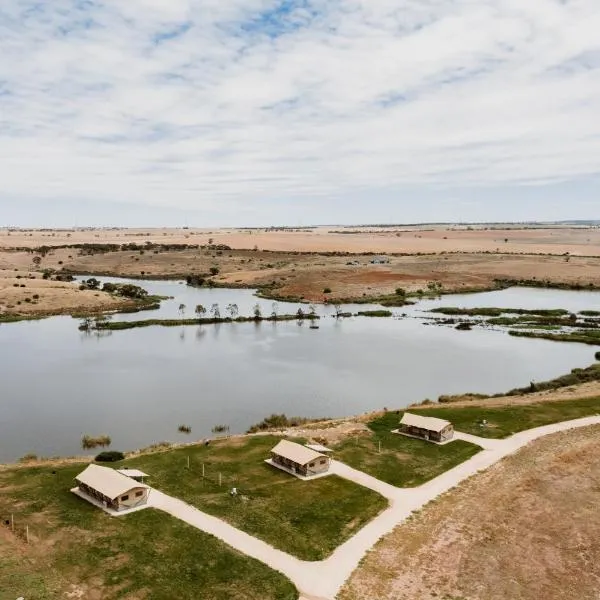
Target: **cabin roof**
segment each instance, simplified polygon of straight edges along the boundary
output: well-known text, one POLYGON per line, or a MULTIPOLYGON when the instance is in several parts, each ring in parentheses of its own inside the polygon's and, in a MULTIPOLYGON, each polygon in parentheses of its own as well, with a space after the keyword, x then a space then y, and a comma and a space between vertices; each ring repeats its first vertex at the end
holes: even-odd
POLYGON ((76 481, 84 484, 88 486, 112 500, 134 488, 148 488, 148 486, 133 480, 111 468, 90 464, 87 468, 76 477, 76 481))
POLYGON ((318 458, 326 457, 325 455, 316 451, 296 443, 285 440, 281 440, 270 452, 288 459, 300 465, 304 465, 318 458))
POLYGON ((428 417, 405 412, 402 417, 400 424, 424 429, 438 433, 451 424, 449 421, 442 419, 432 417, 428 417))
POLYGON ((136 469, 123 468, 121 469, 117 469, 117 472, 121 474, 131 478, 140 477, 148 477, 148 475, 144 472, 140 470, 136 469))

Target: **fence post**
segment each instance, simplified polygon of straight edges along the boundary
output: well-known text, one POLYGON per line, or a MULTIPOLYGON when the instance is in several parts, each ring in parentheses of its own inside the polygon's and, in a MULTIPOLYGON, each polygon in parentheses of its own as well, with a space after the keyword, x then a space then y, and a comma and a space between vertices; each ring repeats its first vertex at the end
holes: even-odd
POLYGON ((11 529, 14 534, 14 514, 11 513, 11 529))
POLYGON ((29 528, 27 524, 26 526, 26 541, 28 545, 29 543, 29 528))

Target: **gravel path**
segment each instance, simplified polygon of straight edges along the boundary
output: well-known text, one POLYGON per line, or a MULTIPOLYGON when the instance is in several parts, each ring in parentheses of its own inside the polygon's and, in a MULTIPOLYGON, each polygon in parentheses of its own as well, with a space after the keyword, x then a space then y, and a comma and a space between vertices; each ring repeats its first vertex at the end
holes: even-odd
POLYGON ((300 560, 226 523, 158 490, 152 489, 148 503, 220 539, 237 550, 255 558, 287 576, 300 590, 301 600, 333 600, 344 583, 358 565, 362 557, 383 536, 390 532, 413 512, 474 474, 487 468, 536 439, 549 434, 579 427, 600 424, 600 415, 540 427, 518 433, 504 440, 491 440, 457 432, 454 437, 480 445, 483 450, 463 463, 422 485, 414 488, 397 488, 337 461, 332 461, 331 472, 379 493, 390 501, 390 506, 338 548, 325 561, 309 562, 300 560))

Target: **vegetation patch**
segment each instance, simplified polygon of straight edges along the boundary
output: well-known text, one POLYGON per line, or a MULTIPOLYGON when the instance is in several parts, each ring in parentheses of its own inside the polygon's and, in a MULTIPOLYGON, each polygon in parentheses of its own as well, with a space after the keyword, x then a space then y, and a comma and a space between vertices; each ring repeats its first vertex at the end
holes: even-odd
POLYGON ((508 334, 517 337, 522 337, 542 339, 561 342, 572 342, 593 345, 600 345, 600 330, 592 330, 585 329, 576 331, 560 333, 549 333, 541 331, 528 331, 510 330, 508 334))
POLYGON ((594 415, 600 413, 600 398, 565 401, 537 403, 526 405, 513 405, 498 407, 484 407, 480 406, 456 407, 448 406, 423 409, 411 408, 411 412, 422 410, 422 415, 442 418, 452 422, 456 430, 488 438, 505 438, 517 432, 532 428, 568 420, 594 415))
POLYGON ((392 312, 388 310, 369 310, 367 311, 360 311, 356 313, 357 316, 376 317, 392 317, 392 312))
POLYGON ((480 451, 480 447, 461 440, 457 440, 445 445, 441 445, 392 433, 393 428, 397 430, 402 413, 394 411, 386 414, 368 423, 371 434, 361 434, 347 439, 334 447, 336 459, 346 463, 379 479, 397 487, 412 487, 420 485, 468 459, 480 451))
POLYGON ((105 447, 110 446, 111 442, 110 436, 106 435, 102 435, 94 437, 86 434, 82 438, 81 443, 82 449, 92 449, 98 447, 105 447))
POLYGON ((274 413, 264 419, 260 422, 251 426, 246 433, 250 434, 262 431, 277 430, 301 426, 310 423, 322 421, 326 421, 326 418, 318 419, 311 419, 303 417, 288 417, 284 414, 276 414, 274 413))
POLYGON ((217 539, 162 512, 148 509, 115 519, 70 492, 75 477, 86 465, 76 464, 65 467, 21 467, 0 472, 0 516, 4 520, 14 513, 15 533, 7 530, 0 535, 17 536, 15 541, 22 551, 4 554, 5 543, 0 538, 0 597, 5 598, 23 597, 49 600, 64 596, 75 585, 83 591, 85 597, 118 600, 125 598, 151 598, 155 600, 229 600, 236 598, 247 600, 297 600, 297 590, 284 576, 255 560, 235 551, 217 539), (23 540, 25 524, 29 525, 31 543, 27 547, 23 540))
MULTIPOLYGON (((303 320, 317 320, 321 318, 318 315, 300 312, 296 314, 282 315, 271 315, 267 316, 255 315, 251 317, 246 317, 240 316, 235 318, 225 317, 190 318, 172 319, 149 319, 137 321, 121 321, 117 322, 109 321, 96 321, 92 329, 114 331, 153 326, 174 327, 192 325, 205 325, 223 323, 233 323, 262 322, 262 321, 271 322, 303 320)), ((85 330, 86 326, 83 322, 78 329, 85 330)))
POLYGON ((568 315, 569 311, 562 309, 527 309, 505 308, 487 307, 477 308, 441 307, 430 309, 429 312, 455 316, 475 316, 498 317, 504 314, 529 315, 534 315, 546 317, 558 317, 568 315))
POLYGON ((282 550, 305 560, 322 560, 388 505, 386 500, 373 491, 333 475, 309 481, 302 481, 265 463, 272 449, 281 438, 270 436, 255 436, 248 438, 233 438, 132 458, 124 462, 126 466, 140 469, 150 474, 153 486, 224 520, 282 550), (236 495, 229 494, 233 487, 238 491, 236 495))

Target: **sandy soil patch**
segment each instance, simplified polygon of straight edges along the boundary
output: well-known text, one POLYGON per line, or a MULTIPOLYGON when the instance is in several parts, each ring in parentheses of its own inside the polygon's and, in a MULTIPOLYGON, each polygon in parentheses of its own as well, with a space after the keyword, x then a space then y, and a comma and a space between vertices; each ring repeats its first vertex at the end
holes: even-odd
POLYGON ((76 283, 52 281, 42 279, 42 273, 37 272, 0 269, 0 313, 31 315, 42 315, 47 314, 105 310, 115 309, 126 306, 133 306, 132 302, 117 299, 104 292, 79 289, 76 283))
POLYGON ((440 498, 380 542, 355 572, 339 596, 340 600, 432 600, 436 598, 479 600, 572 600, 597 600, 600 587, 600 546, 596 537, 600 527, 600 426, 554 434, 539 440, 440 498))

